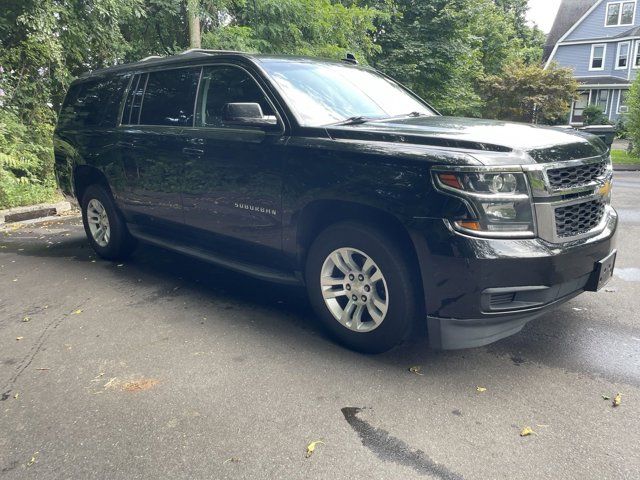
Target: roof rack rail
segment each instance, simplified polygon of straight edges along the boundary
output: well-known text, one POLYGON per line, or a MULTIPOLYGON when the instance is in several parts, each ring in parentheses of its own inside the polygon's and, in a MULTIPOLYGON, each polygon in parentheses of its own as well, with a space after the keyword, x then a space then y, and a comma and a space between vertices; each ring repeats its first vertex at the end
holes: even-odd
POLYGON ((191 48, 179 53, 179 55, 182 55, 192 53, 242 53, 242 52, 231 50, 219 50, 211 49, 195 48, 191 48))
POLYGON ((148 61, 154 59, 163 58, 162 56, 158 55, 150 55, 152 56, 148 56, 140 60, 140 62, 143 62, 148 61))

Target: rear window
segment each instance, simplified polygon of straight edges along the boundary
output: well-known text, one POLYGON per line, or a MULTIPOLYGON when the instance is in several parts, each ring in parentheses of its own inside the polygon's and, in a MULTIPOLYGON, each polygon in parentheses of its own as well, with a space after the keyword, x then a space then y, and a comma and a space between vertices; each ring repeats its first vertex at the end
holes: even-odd
POLYGON ((120 104, 124 91, 129 81, 130 75, 122 75, 114 77, 89 81, 73 85, 67 94, 59 116, 59 123, 62 127, 72 129, 95 127, 116 127, 120 104))
POLYGON ((195 100, 201 68, 192 68, 176 69, 149 73, 142 99, 141 109, 139 125, 191 126, 193 122, 195 100))

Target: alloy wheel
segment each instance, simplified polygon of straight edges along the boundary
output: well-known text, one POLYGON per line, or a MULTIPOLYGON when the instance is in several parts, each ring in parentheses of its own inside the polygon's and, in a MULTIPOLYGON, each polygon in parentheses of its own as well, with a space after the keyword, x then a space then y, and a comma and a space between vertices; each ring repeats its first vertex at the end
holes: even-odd
POLYGON ((337 321, 345 327, 352 331, 364 333, 373 331, 381 325, 387 314, 389 303, 389 295, 386 280, 381 270, 371 257, 359 250, 345 247, 337 249, 327 256, 322 266, 320 282, 324 300, 327 307, 337 321))
POLYGON ((108 244, 110 239, 111 233, 109 221, 104 205, 98 199, 91 199, 87 206, 87 220, 90 232, 95 242, 101 247, 106 247, 108 244))

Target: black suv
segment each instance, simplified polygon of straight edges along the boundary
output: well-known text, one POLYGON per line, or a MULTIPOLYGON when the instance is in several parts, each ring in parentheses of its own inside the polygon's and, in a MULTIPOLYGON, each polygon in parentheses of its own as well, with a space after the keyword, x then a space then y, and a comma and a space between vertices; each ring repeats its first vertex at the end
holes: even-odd
POLYGON ((502 122, 441 116, 422 99, 378 71, 356 65, 352 58, 341 61, 197 50, 166 58, 155 57, 90 73, 73 82, 62 107, 55 135, 56 174, 61 188, 79 200, 88 240, 99 255, 112 260, 130 255, 138 241, 159 245, 270 281, 306 285, 310 301, 327 330, 343 344, 364 352, 381 352, 399 344, 419 321, 427 328, 431 346, 445 349, 481 346, 517 332, 529 321, 581 292, 597 290, 610 278, 615 260, 614 239, 618 216, 610 205, 612 170, 608 149, 599 138, 576 131, 502 122))

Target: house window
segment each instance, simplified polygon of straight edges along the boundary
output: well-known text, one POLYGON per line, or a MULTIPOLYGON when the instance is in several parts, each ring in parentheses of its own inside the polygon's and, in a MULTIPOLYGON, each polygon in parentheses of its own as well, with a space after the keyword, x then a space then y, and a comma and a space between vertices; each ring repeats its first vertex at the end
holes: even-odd
POLYGON ((627 90, 622 90, 621 89, 619 99, 618 108, 617 110, 619 114, 622 113, 628 113, 628 99, 629 91, 627 90))
POLYGON ((600 107, 605 115, 607 112, 608 103, 609 97, 609 90, 596 90, 592 92, 592 104, 600 107))
POLYGON ((592 45, 590 63, 589 70, 604 70, 604 63, 606 52, 606 44, 599 44, 595 45, 592 45))
POLYGON ((635 43, 635 47, 633 61, 633 68, 640 68, 640 51, 639 46, 640 48, 640 41, 639 41, 635 43))
POLYGON ((625 26, 632 25, 634 20, 636 1, 632 2, 616 2, 608 3, 605 21, 605 26, 611 27, 616 26, 625 26))
POLYGON ((627 67, 630 47, 630 42, 623 42, 618 44, 617 56, 616 65, 615 69, 624 69, 627 67))

